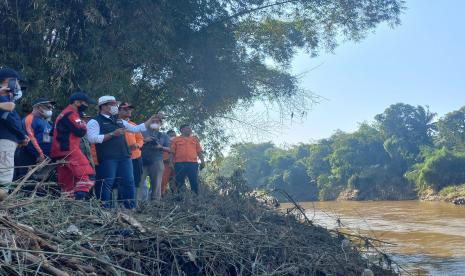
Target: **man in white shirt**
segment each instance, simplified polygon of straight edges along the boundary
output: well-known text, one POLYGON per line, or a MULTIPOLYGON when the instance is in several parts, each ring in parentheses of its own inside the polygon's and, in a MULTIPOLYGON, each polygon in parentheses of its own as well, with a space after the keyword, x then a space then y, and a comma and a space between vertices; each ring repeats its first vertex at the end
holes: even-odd
POLYGON ((151 118, 144 123, 139 125, 132 125, 126 121, 118 119, 118 103, 114 96, 103 96, 98 99, 99 114, 87 123, 87 134, 89 142, 96 145, 97 159, 99 165, 96 172, 96 181, 95 190, 97 198, 104 202, 104 207, 111 207, 112 193, 113 185, 117 179, 118 186, 118 199, 122 201, 124 207, 130 209, 136 207, 135 196, 135 186, 133 174, 132 162, 130 156, 130 152, 125 139, 125 131, 134 132, 139 132, 146 131, 155 119, 155 117, 151 118))

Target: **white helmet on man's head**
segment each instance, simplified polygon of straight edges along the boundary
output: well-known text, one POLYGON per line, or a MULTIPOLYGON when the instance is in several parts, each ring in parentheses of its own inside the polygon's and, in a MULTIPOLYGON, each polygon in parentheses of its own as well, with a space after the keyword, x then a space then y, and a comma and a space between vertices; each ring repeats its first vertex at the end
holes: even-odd
POLYGON ((118 103, 115 98, 114 96, 107 95, 100 97, 98 100, 98 106, 100 106, 107 103, 118 103))

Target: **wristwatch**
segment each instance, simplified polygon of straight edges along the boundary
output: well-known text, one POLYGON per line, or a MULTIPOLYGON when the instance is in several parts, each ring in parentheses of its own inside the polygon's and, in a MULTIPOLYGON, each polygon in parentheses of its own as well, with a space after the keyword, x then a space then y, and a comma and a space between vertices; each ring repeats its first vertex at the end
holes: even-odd
POLYGON ((116 136, 114 134, 114 133, 115 132, 112 132, 108 134, 112 137, 116 136))

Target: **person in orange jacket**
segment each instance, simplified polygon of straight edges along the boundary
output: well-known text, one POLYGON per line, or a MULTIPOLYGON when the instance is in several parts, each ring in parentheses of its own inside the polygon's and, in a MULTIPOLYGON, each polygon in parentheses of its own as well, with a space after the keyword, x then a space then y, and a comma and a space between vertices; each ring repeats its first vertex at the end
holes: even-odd
POLYGON ((175 138, 171 142, 170 166, 175 169, 176 177, 176 184, 178 191, 183 191, 185 184, 185 179, 188 178, 192 191, 197 194, 199 193, 199 187, 198 176, 199 170, 204 168, 205 164, 202 147, 197 137, 192 136, 192 130, 190 125, 185 124, 180 127, 181 135, 175 138), (200 165, 198 162, 200 159, 200 165))
MULTIPOLYGON (((143 167, 141 153, 141 149, 144 143, 144 139, 142 133, 125 132, 125 136, 129 149, 131 153, 131 158, 133 165, 133 172, 135 185, 137 191, 139 188, 139 184, 140 184, 143 171, 143 167)), ((136 126, 137 124, 130 120, 134 106, 133 106, 126 102, 120 104, 119 109, 119 118, 126 121, 130 124, 136 126)))

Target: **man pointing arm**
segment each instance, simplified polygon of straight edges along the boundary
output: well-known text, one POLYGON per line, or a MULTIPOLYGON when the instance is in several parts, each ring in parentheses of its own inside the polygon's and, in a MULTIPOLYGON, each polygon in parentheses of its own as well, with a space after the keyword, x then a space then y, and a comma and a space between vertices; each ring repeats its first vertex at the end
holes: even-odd
POLYGON ((136 207, 135 196, 135 187, 131 157, 130 151, 126 142, 124 135, 126 131, 133 132, 141 132, 146 130, 154 119, 151 118, 142 124, 136 125, 131 125, 127 121, 117 118, 119 112, 118 103, 114 96, 103 96, 98 99, 99 114, 88 123, 88 138, 89 142, 96 145, 97 158, 99 164, 96 177, 97 181, 96 188, 96 196, 103 201, 105 207, 111 207, 112 190, 117 178, 118 180, 118 197, 122 202, 125 208, 131 209, 136 207))

